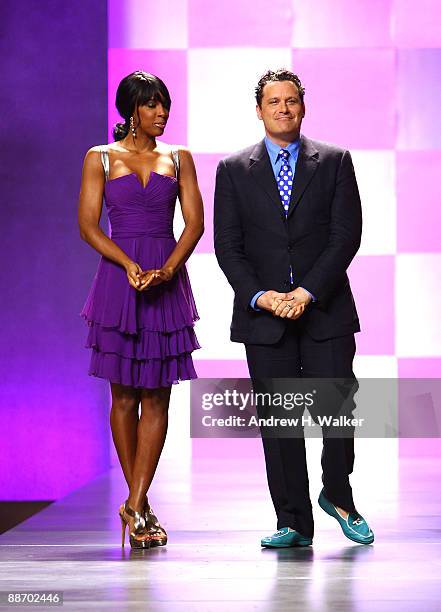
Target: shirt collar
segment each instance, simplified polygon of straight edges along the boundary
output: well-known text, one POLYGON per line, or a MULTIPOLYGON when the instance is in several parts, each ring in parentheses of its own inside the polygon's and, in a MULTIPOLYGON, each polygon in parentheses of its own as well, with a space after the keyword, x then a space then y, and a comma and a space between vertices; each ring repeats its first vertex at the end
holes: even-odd
MULTIPOLYGON (((264 142, 273 165, 277 162, 277 157, 282 147, 271 140, 265 135, 264 142)), ((292 143, 290 143, 284 148, 289 151, 291 158, 296 159, 300 145, 300 137, 292 143)))

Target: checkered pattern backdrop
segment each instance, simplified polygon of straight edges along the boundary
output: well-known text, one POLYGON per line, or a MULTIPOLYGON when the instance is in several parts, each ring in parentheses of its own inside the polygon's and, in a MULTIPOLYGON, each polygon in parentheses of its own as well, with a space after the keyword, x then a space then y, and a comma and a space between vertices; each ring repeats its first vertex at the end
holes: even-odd
MULTIPOLYGON (((420 0, 417 5, 409 0, 298 0, 224 0, 215 4, 200 0, 169 0, 165 4, 134 0, 109 0, 109 129, 119 118, 114 106, 116 88, 121 78, 137 68, 159 75, 169 87, 173 102, 165 142, 187 144, 194 156, 206 211, 206 232, 187 265, 201 318, 196 329, 202 348, 194 354, 199 376, 247 376, 243 346, 228 341, 233 294, 216 262, 213 250, 212 218, 215 169, 221 157, 263 138, 263 127, 256 117, 253 90, 259 75, 268 68, 287 67, 298 73, 306 89, 306 114, 301 131, 309 137, 332 142, 351 150, 362 198, 364 221, 362 246, 349 271, 363 331, 357 337, 356 373, 360 376, 439 376, 441 368, 441 293, 439 288, 441 263, 439 177, 441 165, 441 132, 437 113, 441 105, 441 28, 441 5, 435 0, 420 0)), ((176 233, 182 228, 182 220, 176 217, 176 233)))
MULTIPOLYGON (((287 67, 298 73, 306 89, 306 114, 301 131, 309 137, 332 142, 351 150, 362 199, 364 222, 362 246, 349 271, 363 331, 357 335, 357 355, 354 367, 357 377, 420 377, 441 376, 440 206, 437 176, 441 160, 441 135, 437 113, 441 105, 441 29, 441 5, 435 0, 420 0, 417 5, 409 0, 272 0, 225 0, 211 3, 204 0, 168 0, 167 4, 140 0, 109 0, 109 128, 119 119, 114 106, 115 91, 121 77, 139 68, 161 76, 170 90, 174 102, 164 141, 187 145, 193 153, 205 206, 206 232, 187 265, 201 318, 196 328, 202 348, 193 354, 199 377, 248 377, 244 347, 228 341, 233 293, 218 266, 213 251, 212 217, 215 170, 220 158, 263 138, 263 127, 255 114, 254 87, 260 75, 268 68, 287 67)), ((357 440, 357 477, 352 483, 358 502, 368 508, 370 492, 374 491, 395 503, 399 477, 399 456, 438 452, 439 440, 357 440)), ((167 447, 190 478, 193 459, 205 461, 216 456, 251 457, 263 479, 264 470, 260 440, 189 440, 188 387, 179 384, 172 396, 173 417, 167 447)), ((321 488, 320 440, 306 440, 311 491, 321 488)), ((176 235, 182 228, 182 219, 176 219, 176 235)))
MULTIPOLYGON (((255 116, 253 90, 259 75, 269 67, 289 66, 302 77, 306 90, 307 115, 303 127, 306 135, 348 147, 352 152, 363 202, 364 218, 363 246, 349 270, 363 330, 357 337, 358 351, 355 367, 358 376, 439 376, 441 371, 440 208, 438 183, 441 158, 441 132, 437 113, 441 107, 441 5, 439 0, 218 0, 109 0, 109 129, 118 119, 114 106, 116 87, 122 77, 139 68, 158 74, 168 84, 174 101, 165 141, 188 145, 194 154, 206 211, 206 232, 188 266, 201 318, 196 329, 203 348, 194 354, 199 376, 247 377, 243 347, 228 340, 233 295, 214 258, 212 239, 213 184, 217 162, 222 157, 263 137, 262 125, 255 116)), ((111 463, 117 464, 113 443, 106 429, 107 407, 99 400, 106 381, 87 380, 89 353, 66 352, 65 344, 81 347, 84 330, 78 317, 81 295, 54 310, 53 295, 31 283, 30 292, 41 306, 33 314, 48 325, 35 326, 35 316, 25 326, 19 314, 27 314, 20 285, 12 283, 4 300, 4 313, 11 322, 4 335, 16 349, 13 364, 5 360, 4 403, 14 415, 4 421, 0 482, 3 499, 56 499, 107 468, 107 448, 112 448, 111 463), (33 340, 32 348, 16 342, 17 318, 22 336, 33 340), (65 453, 68 432, 82 442, 65 453), (27 395, 15 393, 21 385, 26 371, 27 395), (70 381, 80 381, 74 390, 70 381)), ((98 3, 90 3, 89 12, 61 10, 55 28, 47 15, 48 0, 21 20, 10 20, 11 63, 5 78, 15 85, 17 68, 31 80, 37 101, 48 97, 46 84, 34 70, 31 76, 14 33, 29 32, 27 48, 38 49, 51 27, 58 58, 64 66, 72 40, 62 38, 61 32, 78 31, 81 49, 71 57, 83 59, 95 50, 92 66, 101 66, 102 12, 98 3)), ((265 485, 260 440, 189 440, 189 383, 173 388, 170 426, 165 453, 172 457, 186 493, 197 474, 192 459, 208 461, 214 456, 252 456, 252 477, 265 485)), ((366 509, 370 490, 393 502, 399 474, 398 452, 410 447, 395 440, 357 440, 357 504, 366 509)), ((39 224, 16 222, 3 207, 13 244, 24 242, 17 228, 41 229, 30 251, 39 261, 47 251, 44 241, 51 227, 46 218, 60 222, 55 193, 66 194, 59 180, 42 207, 39 224)), ((88 82, 92 67, 79 72, 72 103, 53 117, 42 112, 43 126, 75 124, 85 109, 84 92, 92 91, 88 82)), ((71 208, 63 210, 66 234, 77 265, 83 266, 82 287, 93 278, 92 253, 78 255, 78 236, 71 233, 73 217, 71 208)), ((310 481, 316 491, 320 490, 319 449, 312 446, 310 481)), ((85 122, 86 133, 98 115, 100 99, 91 97, 87 102, 94 111, 85 122)), ((23 189, 10 175, 12 202, 23 204, 23 189)), ((79 179, 79 156, 68 177, 68 194, 79 179)), ((413 452, 420 455, 435 446, 417 439, 413 452)), ((48 59, 47 65, 56 83, 61 67, 48 59)), ((79 154, 82 146, 78 136, 73 147, 79 154)), ((176 218, 176 235, 184 224, 176 218)), ((50 149, 39 146, 44 159, 50 149)))

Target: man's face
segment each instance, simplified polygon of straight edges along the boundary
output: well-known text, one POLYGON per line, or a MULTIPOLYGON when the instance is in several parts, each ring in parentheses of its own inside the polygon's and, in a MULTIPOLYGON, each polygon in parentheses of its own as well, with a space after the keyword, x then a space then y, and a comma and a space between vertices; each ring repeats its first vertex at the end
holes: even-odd
POLYGON ((284 137, 291 140, 298 138, 302 121, 305 114, 305 107, 300 98, 297 87, 292 81, 274 81, 266 84, 263 89, 263 95, 261 104, 261 108, 257 105, 256 109, 258 117, 263 121, 267 134, 275 138, 280 137, 284 137))

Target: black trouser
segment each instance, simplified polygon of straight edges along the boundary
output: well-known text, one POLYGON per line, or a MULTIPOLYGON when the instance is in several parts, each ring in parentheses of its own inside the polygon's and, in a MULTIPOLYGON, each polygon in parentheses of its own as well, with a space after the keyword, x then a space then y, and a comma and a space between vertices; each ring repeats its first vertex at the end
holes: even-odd
MULTIPOLYGON (((355 352, 355 340, 353 334, 322 341, 314 341, 304 330, 300 320, 287 322, 287 329, 280 341, 273 345, 245 345, 250 379, 269 378, 341 378, 355 380, 352 365, 355 352)), ((262 437, 269 488, 277 516, 277 528, 290 527, 307 537, 313 537, 314 527, 307 469, 304 437, 303 437, 277 438, 262 437)), ((323 484, 325 497, 334 504, 349 512, 355 511, 349 477, 353 470, 354 456, 354 437, 328 437, 323 434, 323 447, 321 459, 323 484)))

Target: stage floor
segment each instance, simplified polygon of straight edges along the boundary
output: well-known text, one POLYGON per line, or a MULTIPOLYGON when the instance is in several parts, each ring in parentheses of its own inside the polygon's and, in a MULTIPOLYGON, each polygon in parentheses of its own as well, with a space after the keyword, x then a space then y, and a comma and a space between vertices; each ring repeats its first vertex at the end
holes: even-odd
POLYGON ((185 466, 164 456, 151 496, 151 504, 170 535, 167 547, 141 551, 121 548, 118 506, 125 496, 125 485, 117 467, 50 506, 0 537, 0 591, 63 591, 65 609, 201 611, 258 610, 293 611, 379 611, 389 610, 433 612, 441 610, 441 459, 400 459, 397 485, 377 497, 371 492, 359 508, 374 529, 376 540, 372 546, 354 545, 343 536, 336 522, 322 512, 317 503, 318 490, 311 492, 316 522, 313 546, 302 549, 269 550, 260 548, 260 538, 275 530, 274 516, 266 485, 262 462, 251 457, 195 459, 185 466))

